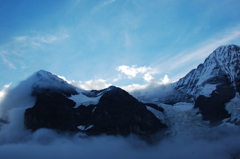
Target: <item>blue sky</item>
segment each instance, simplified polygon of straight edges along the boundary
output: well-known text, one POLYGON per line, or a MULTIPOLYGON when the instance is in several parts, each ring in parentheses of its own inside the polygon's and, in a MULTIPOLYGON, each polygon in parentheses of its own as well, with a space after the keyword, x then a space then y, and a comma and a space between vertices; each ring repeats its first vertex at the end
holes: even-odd
POLYGON ((0 0, 0 72, 1 76, 0 85, 0 89, 10 83, 14 86, 35 72, 41 69, 49 71, 55 74, 63 76, 71 82, 80 85, 84 88, 101 88, 111 84, 119 86, 124 86, 136 84, 143 85, 153 82, 166 83, 176 81, 198 65, 215 49, 220 45, 235 44, 240 45, 240 0, 169 0, 0 0))

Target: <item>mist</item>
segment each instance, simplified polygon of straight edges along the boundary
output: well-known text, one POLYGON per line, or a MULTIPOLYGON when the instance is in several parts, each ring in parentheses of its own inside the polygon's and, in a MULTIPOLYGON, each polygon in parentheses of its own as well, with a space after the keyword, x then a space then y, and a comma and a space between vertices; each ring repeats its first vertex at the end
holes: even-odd
POLYGON ((206 138, 196 139, 185 137, 186 138, 169 137, 160 141, 154 145, 149 145, 135 136, 124 137, 116 136, 104 136, 80 138, 76 135, 61 135, 51 130, 45 129, 41 129, 31 134, 28 134, 28 139, 23 139, 22 141, 14 143, 6 143, 0 145, 0 158, 5 158, 9 159, 14 158, 32 158, 36 159, 49 158, 57 158, 61 159, 70 158, 115 158, 119 159, 126 158, 141 158, 139 159, 149 158, 153 159, 158 158, 167 158, 171 159, 176 158, 191 158, 200 159, 204 158, 219 159, 223 159, 240 158, 240 144, 239 131, 221 130, 215 131, 206 136, 206 138))
POLYGON ((183 158, 184 159, 192 158, 199 159, 205 158, 218 159, 240 159, 240 127, 232 124, 224 124, 220 126, 211 128, 206 123, 202 123, 201 117, 193 115, 196 115, 192 109, 187 112, 174 112, 169 106, 169 112, 165 114, 169 116, 168 120, 172 120, 169 125, 170 127, 167 132, 159 132, 159 136, 165 134, 163 138, 159 139, 156 133, 156 141, 154 144, 150 144, 135 135, 131 135, 127 137, 117 136, 109 136, 103 135, 94 137, 79 133, 77 134, 61 133, 48 129, 40 129, 34 132, 25 129, 24 124, 24 115, 25 109, 33 106, 36 99, 31 96, 31 88, 33 79, 29 79, 24 81, 14 88, 5 91, 5 95, 0 104, 0 118, 8 122, 0 124, 0 159, 7 159, 25 158, 42 159, 42 158, 49 159, 56 158, 60 159, 73 158, 113 158, 117 159, 128 158, 134 158, 143 159, 147 158, 156 159, 162 158, 167 159, 183 158))

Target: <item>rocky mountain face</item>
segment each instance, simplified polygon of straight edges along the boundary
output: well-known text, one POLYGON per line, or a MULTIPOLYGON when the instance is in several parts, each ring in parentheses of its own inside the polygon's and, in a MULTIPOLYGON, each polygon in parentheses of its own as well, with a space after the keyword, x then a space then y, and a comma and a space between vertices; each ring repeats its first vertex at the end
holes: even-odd
POLYGON ((117 87, 112 86, 103 90, 78 93, 74 87, 62 81, 55 76, 48 72, 41 71, 36 74, 43 79, 39 80, 44 83, 45 79, 49 84, 49 79, 58 81, 58 84, 55 84, 54 87, 41 87, 41 85, 34 86, 32 95, 36 97, 36 104, 31 108, 26 109, 25 114, 25 127, 34 131, 41 128, 48 128, 62 131, 75 132, 84 132, 90 135, 97 135, 101 134, 116 135, 118 134, 126 136, 130 134, 136 134, 142 136, 153 134, 162 129, 166 128, 168 127, 164 124, 149 111, 144 104, 140 102, 125 91, 117 87), (98 103, 86 105, 77 105, 70 97, 75 95, 81 98, 86 98, 94 100, 99 97, 98 103), (49 76, 42 76, 42 74, 47 75, 49 76))
POLYGON ((212 85, 218 85, 225 84, 230 85, 238 92, 240 92, 240 68, 239 64, 240 60, 240 47, 235 45, 230 45, 226 46, 222 46, 218 48, 212 53, 206 59, 203 64, 201 64, 195 69, 189 72, 186 76, 182 78, 174 84, 175 88, 182 93, 187 94, 191 96, 195 99, 200 95, 204 95, 204 90, 208 88, 212 85))
POLYGON ((182 101, 186 101, 186 99, 192 99, 195 103, 195 108, 198 108, 203 117, 204 120, 210 120, 211 123, 216 123, 230 116, 229 115, 225 108, 225 104, 231 100, 236 94, 240 92, 240 47, 235 45, 229 45, 227 46, 222 46, 218 48, 212 53, 209 56, 206 60, 195 69, 189 72, 186 76, 182 78, 177 82, 173 84, 176 90, 182 94, 182 101))

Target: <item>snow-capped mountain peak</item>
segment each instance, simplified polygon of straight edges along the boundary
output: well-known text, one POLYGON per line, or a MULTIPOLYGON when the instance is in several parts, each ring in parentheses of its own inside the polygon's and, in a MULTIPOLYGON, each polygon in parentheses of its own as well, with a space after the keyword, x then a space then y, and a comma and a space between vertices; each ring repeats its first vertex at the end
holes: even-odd
POLYGON ((219 84, 224 82, 228 82, 233 83, 234 86, 238 85, 236 80, 239 75, 239 71, 240 69, 239 65, 240 61, 240 47, 236 45, 229 45, 227 46, 221 46, 211 53, 206 59, 203 64, 201 64, 195 69, 189 72, 186 76, 182 78, 177 82, 174 85, 176 89, 182 92, 184 92, 195 97, 195 98, 200 95, 201 90, 205 87, 206 84, 219 84))
POLYGON ((67 82, 60 78, 58 76, 51 73, 47 71, 43 70, 39 70, 39 71, 35 73, 35 77, 36 76, 38 80, 37 82, 42 83, 57 83, 63 85, 69 84, 67 82))
POLYGON ((33 90, 33 94, 40 93, 47 90, 52 89, 50 90, 60 91, 66 95, 70 96, 70 94, 78 94, 78 93, 75 87, 71 85, 64 80, 58 77, 58 76, 51 73, 47 71, 43 70, 39 70, 39 71, 32 75, 28 80, 32 83, 32 87, 34 91, 33 90))

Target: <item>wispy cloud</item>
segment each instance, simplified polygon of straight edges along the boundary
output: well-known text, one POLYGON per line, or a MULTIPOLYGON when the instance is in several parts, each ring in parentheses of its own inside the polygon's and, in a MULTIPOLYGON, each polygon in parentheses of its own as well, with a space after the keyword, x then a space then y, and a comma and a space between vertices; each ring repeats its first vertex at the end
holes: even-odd
POLYGON ((117 0, 110 0, 103 2, 103 5, 108 5, 115 2, 117 0))
POLYGON ((208 40, 208 41, 201 44, 201 47, 196 50, 192 51, 191 52, 186 54, 186 56, 184 56, 180 59, 178 58, 176 65, 177 65, 176 67, 181 64, 192 60, 195 59, 203 59, 205 58, 218 47, 222 45, 226 45, 227 44, 233 40, 237 38, 240 38, 240 25, 235 28, 231 28, 231 29, 226 31, 225 35, 222 37, 218 37, 218 36, 208 40))
POLYGON ((28 37, 26 36, 18 36, 20 37, 16 37, 12 38, 15 39, 17 41, 26 41, 28 37))
POLYGON ((20 44, 18 45, 27 46, 40 46, 42 44, 46 43, 50 44, 58 41, 63 40, 69 37, 69 35, 67 34, 48 34, 44 33, 43 35, 29 36, 23 36, 13 37, 15 43, 17 42, 20 44))
MULTIPOLYGON (((158 69, 159 73, 171 71, 181 68, 181 67, 189 65, 191 63, 193 63, 198 64, 195 62, 203 60, 218 47, 222 45, 225 45, 231 43, 233 40, 240 39, 240 25, 236 26, 238 27, 231 28, 227 30, 219 35, 215 36, 215 37, 208 40, 199 45, 194 47, 194 49, 192 48, 185 51, 179 53, 179 54, 172 58, 169 58, 168 60, 161 62, 161 64, 154 66, 158 69)), ((185 72, 181 74, 186 74, 186 72, 185 72)))
POLYGON ((44 43, 53 43, 60 40, 64 40, 66 38, 70 36, 66 34, 62 34, 58 35, 48 35, 33 37, 32 40, 34 40, 44 43))
MULTIPOLYGON (((65 39, 68 38, 68 34, 59 33, 55 34, 49 34, 45 33, 41 35, 40 34, 31 36, 30 35, 18 36, 12 38, 12 39, 13 40, 8 43, 0 46, 0 56, 2 60, 9 68, 13 69, 17 69, 17 66, 15 65, 22 65, 23 61, 22 63, 21 59, 26 57, 25 54, 26 51, 30 49, 35 49, 40 47, 42 48, 46 45, 48 45, 56 43, 65 39)), ((23 66, 21 66, 21 68, 25 68, 27 66, 25 65, 23 66)))
POLYGON ((7 59, 4 55, 0 53, 1 58, 3 61, 8 67, 12 69, 16 69, 15 65, 7 59))

